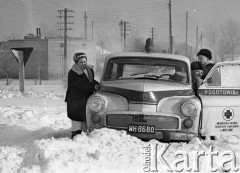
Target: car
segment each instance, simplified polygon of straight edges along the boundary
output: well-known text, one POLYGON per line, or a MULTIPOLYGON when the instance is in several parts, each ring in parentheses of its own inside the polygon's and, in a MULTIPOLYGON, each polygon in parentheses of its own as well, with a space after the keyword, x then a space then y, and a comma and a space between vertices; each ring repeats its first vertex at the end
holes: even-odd
POLYGON ((201 103, 199 99, 192 90, 190 64, 190 60, 186 57, 178 55, 156 53, 134 52, 124 52, 109 55, 105 60, 104 68, 100 84, 100 89, 90 97, 87 103, 86 113, 88 126, 90 130, 103 127, 116 129, 125 130, 130 134, 143 139, 160 139, 168 141, 171 140, 190 140, 198 135, 198 129, 201 107, 201 103))
POLYGON ((215 65, 208 74, 202 84, 198 89, 199 95, 200 100, 201 98, 202 106, 202 114, 200 130, 200 134, 203 136, 233 135, 240 135, 240 74, 240 61, 226 61, 224 62, 220 62, 215 65))
POLYGON ((240 114, 239 99, 239 76, 238 78, 240 64, 228 62, 217 64, 211 70, 199 89, 198 94, 194 93, 192 86, 192 82, 190 64, 189 58, 179 55, 160 53, 130 52, 124 52, 111 54, 106 57, 99 90, 88 98, 86 109, 87 124, 90 131, 100 128, 110 128, 120 130, 125 130, 129 134, 137 137, 141 139, 155 139, 165 141, 189 141, 196 137, 208 136, 209 135, 213 136, 224 133, 228 134, 239 129, 240 117, 235 116, 230 120, 234 115, 240 114), (225 81, 227 77, 231 79, 234 84, 235 89, 226 87, 234 87, 230 83, 225 81), (226 67, 234 67, 235 71, 230 73, 231 69, 226 67), (231 132, 225 129, 232 129, 231 132), (232 79, 231 74, 235 74, 232 79), (228 119, 223 117, 231 117, 228 119))

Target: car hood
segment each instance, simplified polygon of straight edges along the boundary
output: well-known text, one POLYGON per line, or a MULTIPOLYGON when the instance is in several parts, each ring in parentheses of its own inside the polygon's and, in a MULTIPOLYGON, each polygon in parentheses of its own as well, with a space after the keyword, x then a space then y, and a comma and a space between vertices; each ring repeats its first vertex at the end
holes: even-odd
POLYGON ((124 97, 130 102, 140 102, 157 103, 163 98, 174 96, 187 96, 194 95, 194 93, 191 87, 191 85, 170 82, 153 80, 121 80, 117 81, 105 81, 101 83, 100 91, 105 92, 112 93, 120 95, 124 97))

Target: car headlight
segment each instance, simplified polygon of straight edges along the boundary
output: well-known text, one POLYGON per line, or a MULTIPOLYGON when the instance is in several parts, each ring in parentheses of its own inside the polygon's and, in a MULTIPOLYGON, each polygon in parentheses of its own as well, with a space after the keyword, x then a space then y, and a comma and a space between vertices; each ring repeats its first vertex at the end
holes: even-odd
POLYGON ((89 102, 89 107, 91 111, 95 112, 99 112, 103 110, 105 106, 105 104, 104 100, 100 97, 93 97, 89 102))
POLYGON ((191 116, 195 115, 196 111, 197 111, 197 107, 195 103, 187 101, 188 102, 184 102, 181 106, 181 111, 183 115, 187 116, 191 116))

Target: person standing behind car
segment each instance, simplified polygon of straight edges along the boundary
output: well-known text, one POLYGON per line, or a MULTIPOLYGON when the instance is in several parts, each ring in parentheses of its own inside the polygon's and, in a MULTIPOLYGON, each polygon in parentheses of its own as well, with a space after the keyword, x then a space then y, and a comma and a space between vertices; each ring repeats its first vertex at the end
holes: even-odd
POLYGON ((205 77, 206 77, 208 73, 215 64, 213 63, 212 58, 212 54, 210 50, 206 49, 202 49, 197 53, 198 61, 202 64, 203 68, 203 73, 201 79, 205 79, 205 77))
POLYGON ((94 76, 93 67, 89 65, 87 65, 87 58, 85 53, 81 52, 77 53, 75 53, 73 59, 75 63, 70 70, 68 74, 68 87, 66 93, 65 101, 67 104, 67 115, 72 121, 72 134, 71 138, 73 139, 74 136, 83 132, 81 131, 86 131, 87 129, 86 116, 86 107, 87 101, 89 97, 97 88, 99 84, 95 79, 94 81, 94 76))
POLYGON ((199 61, 195 61, 191 63, 191 69, 192 83, 192 87, 195 93, 195 95, 198 95, 198 89, 202 83, 203 80, 201 79, 203 72, 203 68, 202 64, 199 61))

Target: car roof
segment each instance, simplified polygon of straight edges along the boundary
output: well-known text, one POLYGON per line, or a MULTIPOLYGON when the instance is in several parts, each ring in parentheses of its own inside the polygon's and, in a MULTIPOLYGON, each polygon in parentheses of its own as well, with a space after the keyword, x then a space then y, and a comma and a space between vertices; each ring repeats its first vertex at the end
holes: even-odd
POLYGON ((190 62, 189 58, 185 57, 185 56, 173 54, 161 53, 154 53, 138 52, 118 52, 120 53, 115 53, 109 54, 106 58, 107 61, 112 58, 115 57, 127 57, 125 56, 132 57, 140 57, 138 58, 145 57, 161 58, 165 58, 175 60, 183 61, 189 63, 190 63, 190 62))
POLYGON ((225 61, 223 62, 219 62, 216 64, 240 64, 240 61, 225 61))
POLYGON ((236 64, 240 64, 240 61, 225 61, 221 62, 218 62, 214 65, 213 69, 214 68, 220 65, 227 65, 236 64))

